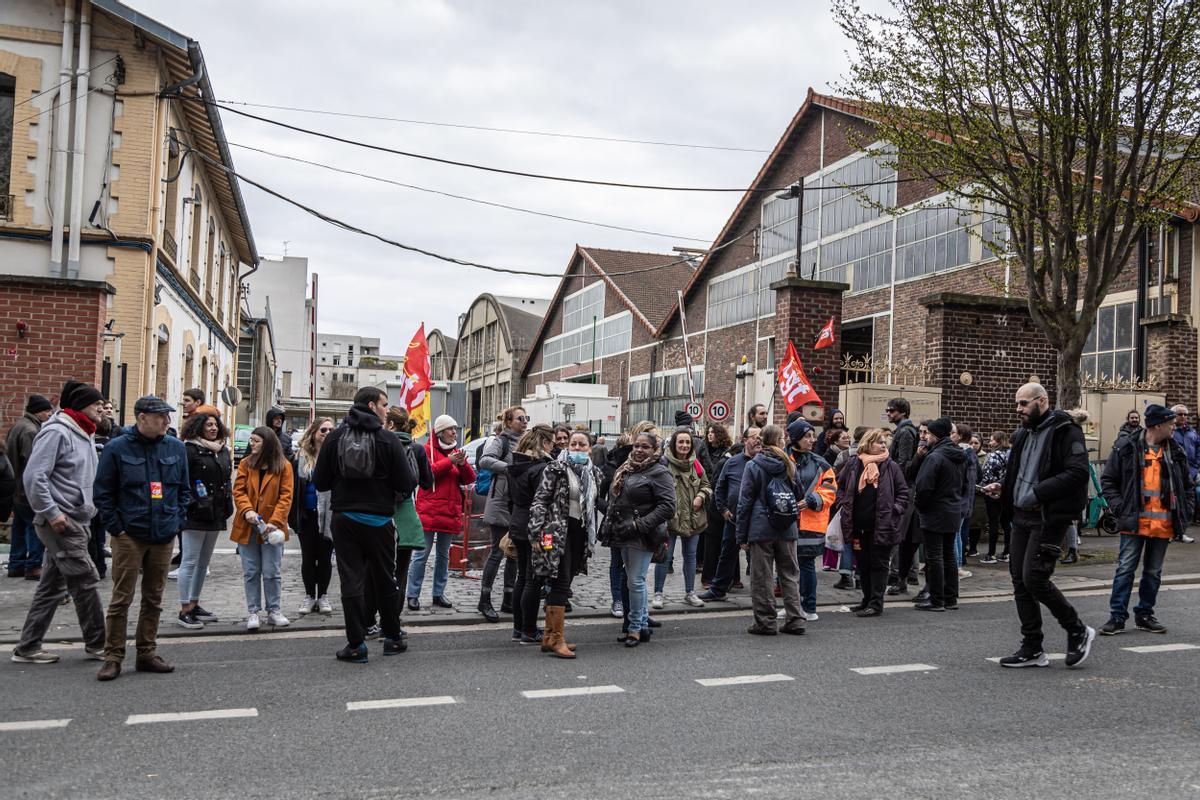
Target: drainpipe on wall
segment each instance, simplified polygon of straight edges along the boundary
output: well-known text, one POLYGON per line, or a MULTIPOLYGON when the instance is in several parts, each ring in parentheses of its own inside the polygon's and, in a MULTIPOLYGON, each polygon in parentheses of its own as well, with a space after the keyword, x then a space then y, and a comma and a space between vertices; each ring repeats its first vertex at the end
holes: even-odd
POLYGON ((82 0, 79 21, 79 58, 76 72, 74 142, 72 155, 71 209, 68 254, 64 275, 68 278, 78 278, 80 270, 80 248, 83 219, 83 195, 87 124, 87 108, 90 65, 91 9, 90 0, 82 0))
MULTIPOLYGON (((69 145, 68 134, 69 108, 64 96, 70 93, 61 88, 54 96, 54 110, 55 140, 53 144, 51 217, 50 268, 52 275, 60 275, 63 271, 63 237, 65 222, 67 152, 69 145)), ((66 0, 63 21, 62 50, 60 64, 60 87, 66 87, 70 85, 73 48, 73 33, 75 17, 74 0, 66 0)))

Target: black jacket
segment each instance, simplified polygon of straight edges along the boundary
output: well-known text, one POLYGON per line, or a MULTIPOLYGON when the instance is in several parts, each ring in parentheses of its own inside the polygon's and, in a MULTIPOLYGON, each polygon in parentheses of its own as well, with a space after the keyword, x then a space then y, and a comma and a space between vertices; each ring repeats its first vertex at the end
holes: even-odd
POLYGON ((12 513, 17 483, 14 469, 5 453, 0 452, 0 523, 8 521, 12 513))
MULTIPOLYGON (((1048 426, 1052 430, 1051 440, 1042 452, 1041 462, 1038 467, 1038 481, 1034 486, 1034 493, 1041 506, 1043 521, 1063 525, 1079 518, 1088 501, 1087 492, 1090 476, 1087 450, 1082 430, 1065 411, 1053 410, 1040 422, 1039 427, 1048 426)), ((1000 500, 1002 521, 1010 521, 1014 513, 1014 490, 1030 431, 1023 427, 1014 432, 1010 457, 1000 500)))
POLYGON ((267 413, 265 417, 265 425, 275 430, 273 423, 274 419, 281 419, 282 423, 277 432, 285 457, 289 462, 294 458, 293 447, 291 437, 286 431, 286 422, 285 413, 282 409, 276 408, 271 408, 267 413))
POLYGON ((618 468, 624 464, 632 450, 632 445, 622 445, 609 451, 601 468, 602 478, 601 482, 597 489, 597 506, 602 513, 606 512, 612 480, 618 468))
POLYGON ((913 422, 906 418, 899 423, 895 429, 889 449, 889 456, 909 478, 908 468, 916 457, 919 444, 919 431, 913 422))
POLYGON ((401 443, 395 434, 385 431, 379 418, 368 407, 355 405, 351 407, 344 424, 329 433, 323 444, 313 471, 312 480, 318 491, 331 491, 331 510, 335 513, 352 512, 392 517, 395 511, 397 494, 411 494, 417 486, 417 476, 413 474, 401 443), (338 442, 351 429, 363 430, 373 433, 375 442, 375 466, 374 477, 370 479, 343 479, 338 453, 338 442))
POLYGON ((536 459, 522 453, 513 453, 513 461, 508 470, 509 489, 511 504, 509 527, 510 538, 526 541, 529 537, 529 527, 530 509, 544 471, 551 459, 547 457, 536 459))
POLYGON ((967 454, 947 437, 938 441, 923 458, 912 487, 915 498, 914 504, 923 530, 935 532, 958 532, 963 519, 963 504, 967 489, 967 454))
MULTIPOLYGON (((1145 450, 1145 433, 1141 431, 1135 435, 1125 436, 1118 440, 1108 458, 1101 477, 1101 491, 1118 523, 1118 530, 1125 533, 1136 533, 1139 529, 1139 513, 1142 509, 1143 454, 1145 450)), ((1164 442, 1170 467, 1165 471, 1163 485, 1152 489, 1170 493, 1174 533, 1177 537, 1185 532, 1194 512, 1196 497, 1191 487, 1185 450, 1171 437, 1164 442)))
POLYGON ((232 459, 228 447, 224 447, 217 453, 190 441, 185 443, 192 492, 187 514, 186 529, 222 532, 234 511, 232 496, 232 459), (201 499, 196 490, 198 481, 203 483, 207 496, 201 499))
MULTIPOLYGON (((667 522, 673 518, 676 507, 674 480, 668 468, 661 463, 656 463, 641 472, 630 473, 626 476, 621 494, 617 496, 609 496, 605 524, 609 534, 605 543, 614 546, 635 545, 652 549, 658 542, 667 541, 667 522)), ((611 477, 608 481, 611 487, 611 477)))

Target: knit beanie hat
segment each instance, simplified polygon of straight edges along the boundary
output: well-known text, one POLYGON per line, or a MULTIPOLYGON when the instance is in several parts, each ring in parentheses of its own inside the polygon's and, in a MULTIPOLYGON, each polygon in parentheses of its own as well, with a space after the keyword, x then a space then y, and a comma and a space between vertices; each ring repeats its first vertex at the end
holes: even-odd
POLYGON ((51 411, 53 407, 49 400, 45 397, 39 394, 34 394, 29 396, 25 409, 27 413, 35 414, 40 412, 51 411))
POLYGON ((451 428, 457 428, 458 424, 451 415, 444 414, 437 417, 434 422, 433 430, 435 434, 442 432, 444 430, 451 428))
POLYGON ((803 418, 798 418, 789 424, 786 429, 789 441, 794 444, 804 437, 808 432, 813 430, 813 426, 803 418))
POLYGON ((675 411, 675 423, 676 427, 692 428, 694 420, 690 414, 683 410, 675 411))
POLYGON ((97 402, 103 401, 103 396, 100 391, 91 385, 76 381, 67 381, 60 395, 60 407, 80 411, 97 402))
POLYGON ((950 418, 946 417, 940 417, 925 423, 926 427, 929 431, 940 439, 946 438, 950 436, 952 431, 952 422, 950 418))

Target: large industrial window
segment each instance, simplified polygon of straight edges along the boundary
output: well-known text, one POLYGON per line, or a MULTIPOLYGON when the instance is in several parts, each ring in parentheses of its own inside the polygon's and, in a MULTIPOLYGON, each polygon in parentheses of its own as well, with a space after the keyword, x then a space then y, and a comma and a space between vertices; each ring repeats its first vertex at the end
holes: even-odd
POLYGON ((1135 303, 1130 302, 1102 307, 1098 311, 1093 329, 1084 346, 1081 373, 1094 379, 1128 380, 1133 377, 1135 330, 1135 303))

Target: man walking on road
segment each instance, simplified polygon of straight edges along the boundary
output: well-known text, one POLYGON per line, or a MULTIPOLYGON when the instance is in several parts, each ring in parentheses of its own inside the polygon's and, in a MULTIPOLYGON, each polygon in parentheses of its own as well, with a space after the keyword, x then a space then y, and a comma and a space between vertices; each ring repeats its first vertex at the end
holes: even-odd
MULTIPOLYGON (((1200 472, 1200 435, 1189 424, 1190 413, 1187 407, 1181 404, 1173 406, 1170 410, 1175 414, 1173 436, 1174 440, 1180 445, 1186 457, 1187 473, 1197 501, 1200 501, 1200 485, 1197 485, 1200 472)), ((1180 531, 1173 537, 1174 541, 1185 543, 1193 543, 1194 539, 1186 534, 1186 529, 1180 531)))
POLYGON ((185 446, 179 439, 166 435, 174 408, 158 397, 146 396, 137 401, 134 408, 136 423, 110 440, 101 453, 95 484, 95 503, 111 539, 113 592, 106 618, 105 663, 96 677, 107 682, 119 677, 126 648, 128 610, 141 574, 141 602, 136 630, 136 671, 168 674, 175 669, 155 652, 164 589, 175 538, 184 526, 191 495, 185 446))
POLYGON ((44 547, 34 531, 33 514, 23 486, 23 474, 31 453, 34 439, 43 423, 50 417, 53 406, 44 396, 35 394, 29 397, 22 417, 15 422, 6 437, 5 448, 14 470, 16 482, 10 552, 7 571, 8 577, 24 577, 29 580, 38 580, 41 574, 44 547))
POLYGON ((92 498, 97 459, 93 436, 102 415, 103 398, 95 387, 68 381, 60 397, 61 411, 40 427, 24 469, 24 482, 37 536, 45 545, 48 555, 19 639, 10 659, 14 662, 44 664, 58 662, 59 656, 42 650, 41 645, 58 607, 68 594, 72 598, 85 642, 86 657, 103 659, 105 633, 103 605, 98 588, 99 574, 89 552, 90 522, 96 511, 92 498))
POLYGON ((1087 451, 1082 430, 1065 411, 1050 409, 1047 391, 1039 383, 1024 384, 1016 393, 1016 410, 1023 426, 1014 434, 1009 464, 1003 485, 994 482, 985 487, 985 494, 1001 499, 1002 521, 1011 520, 1010 572, 1023 640, 1018 651, 1000 660, 1001 667, 1044 667, 1050 665, 1043 648, 1041 605, 1045 605, 1068 633, 1066 667, 1078 667, 1089 655, 1097 631, 1081 622, 1077 612, 1051 580, 1064 546, 1068 527, 1087 502, 1087 486, 1090 479, 1087 451))
POLYGON ((399 590, 395 581, 396 533, 393 517, 397 506, 397 494, 411 495, 418 485, 400 440, 384 428, 388 407, 388 394, 373 386, 359 389, 344 423, 326 436, 313 470, 312 482, 318 492, 330 491, 331 529, 336 553, 348 645, 336 653, 337 659, 354 663, 367 663, 365 592, 373 592, 372 605, 378 610, 384 641, 384 656, 402 653, 408 648, 401 636, 399 614, 399 590))
POLYGON ((1136 628, 1153 633, 1166 633, 1166 628, 1153 616, 1165 555, 1171 539, 1185 530, 1194 510, 1195 496, 1191 488, 1185 451, 1171 435, 1176 412, 1153 403, 1145 408, 1146 430, 1120 439, 1109 456, 1101 478, 1102 492, 1118 522, 1120 534, 1120 553, 1110 599, 1110 620, 1099 630, 1102 635, 1115 635, 1123 632, 1128 614, 1128 604, 1139 559, 1143 566, 1138 605, 1134 609, 1136 628))

